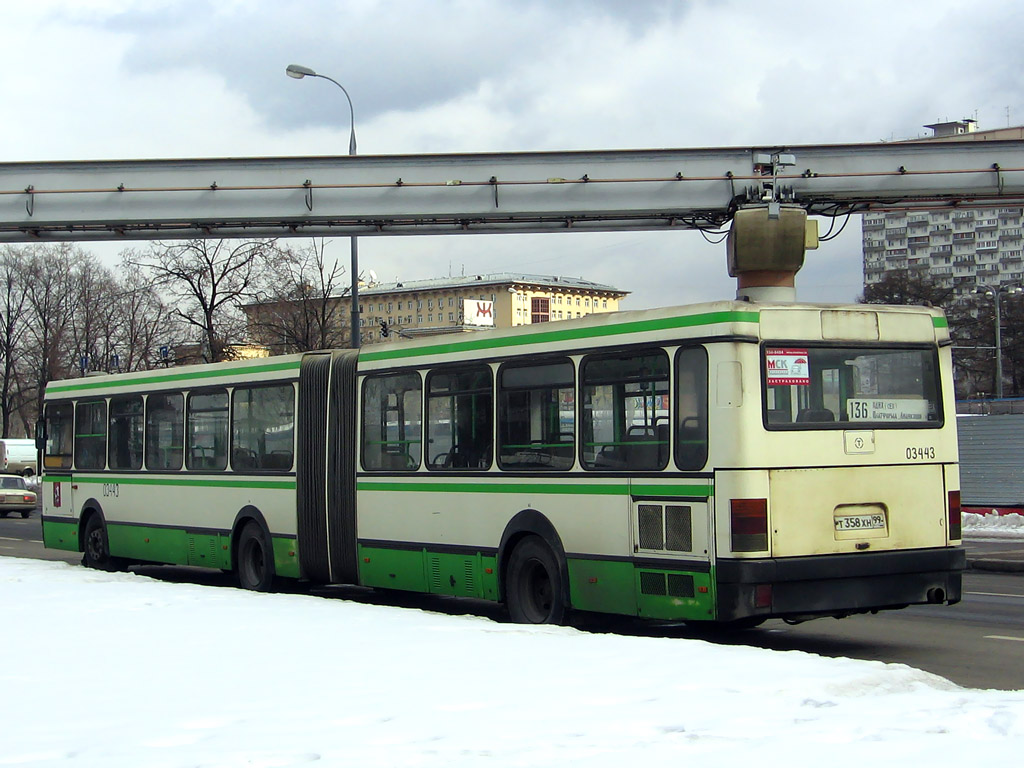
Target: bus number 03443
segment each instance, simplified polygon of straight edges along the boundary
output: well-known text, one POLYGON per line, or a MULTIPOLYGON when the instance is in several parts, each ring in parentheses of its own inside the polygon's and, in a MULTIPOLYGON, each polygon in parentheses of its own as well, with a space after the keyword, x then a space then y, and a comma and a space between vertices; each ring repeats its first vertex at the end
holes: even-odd
POLYGON ((928 446, 926 447, 908 447, 906 450, 906 458, 909 460, 934 460, 936 457, 936 452, 934 446, 928 446))

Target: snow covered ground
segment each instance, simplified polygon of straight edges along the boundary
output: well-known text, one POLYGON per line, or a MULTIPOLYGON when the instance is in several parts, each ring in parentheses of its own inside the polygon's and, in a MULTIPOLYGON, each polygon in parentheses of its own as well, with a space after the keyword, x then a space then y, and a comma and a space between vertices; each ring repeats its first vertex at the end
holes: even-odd
POLYGON ((985 538, 1014 539, 1024 539, 1024 515, 1016 514, 1000 515, 994 511, 984 515, 969 513, 965 513, 962 520, 964 537, 976 539, 985 538))
POLYGON ((139 575, 101 573, 58 562, 0 558, 0 607, 7 649, 1 669, 0 766, 95 766, 104 768, 202 766, 438 766, 684 766, 698 760, 720 764, 864 766, 869 765, 1008 765, 1024 752, 1024 692, 972 691, 906 666, 712 644, 700 640, 632 637, 588 633, 569 628, 517 626, 488 620, 293 594, 262 595, 228 588, 158 582, 139 575))

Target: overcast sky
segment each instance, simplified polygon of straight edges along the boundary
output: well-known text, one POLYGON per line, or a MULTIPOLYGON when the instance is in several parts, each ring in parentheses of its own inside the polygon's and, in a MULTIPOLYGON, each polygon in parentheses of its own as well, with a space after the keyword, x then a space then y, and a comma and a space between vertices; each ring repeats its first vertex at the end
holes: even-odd
MULTIPOLYGON (((864 0, 860 3, 618 0, 403 0, 224 0, 213 2, 178 0, 0 0, 0 93, 5 103, 0 128, 0 161, 131 158, 346 154, 350 114, 343 94, 326 80, 286 78, 285 65, 302 63, 341 82, 352 96, 360 154, 729 146, 880 141, 924 135, 923 123, 976 116, 982 129, 1024 124, 1020 32, 1024 6, 1017 0, 864 0)), ((359 243, 362 266, 386 280, 496 271, 561 274, 601 281, 632 292, 627 309, 732 297, 735 283, 726 274, 724 246, 707 244, 697 232, 642 233, 365 238, 359 243)), ((843 236, 810 254, 797 282, 799 298, 812 301, 852 301, 861 290, 860 221, 853 219, 843 236)), ((347 264, 348 240, 338 239, 330 250, 347 264)), ((114 264, 117 246, 88 246, 114 264)))

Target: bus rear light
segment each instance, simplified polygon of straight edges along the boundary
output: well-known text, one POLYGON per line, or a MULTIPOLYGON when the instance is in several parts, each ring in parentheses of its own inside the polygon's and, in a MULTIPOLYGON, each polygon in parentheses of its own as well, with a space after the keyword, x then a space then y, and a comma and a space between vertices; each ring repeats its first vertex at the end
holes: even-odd
POLYGON ((958 540, 962 538, 961 494, 959 490, 948 492, 948 535, 950 540, 958 540))
POLYGON ((732 499, 730 503, 731 541, 733 552, 744 552, 763 551, 768 549, 767 522, 767 499, 732 499))
POLYGON ((755 608, 770 608, 772 604, 772 584, 761 584, 755 586, 755 608))

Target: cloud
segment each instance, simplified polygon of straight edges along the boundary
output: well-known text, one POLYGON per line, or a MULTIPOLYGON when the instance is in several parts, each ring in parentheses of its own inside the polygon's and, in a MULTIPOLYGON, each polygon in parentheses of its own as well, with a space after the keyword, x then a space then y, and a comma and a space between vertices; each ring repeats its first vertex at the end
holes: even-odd
MULTIPOLYGON (((978 114, 983 128, 1005 125, 1007 107, 1015 124, 1024 123, 1024 105, 1019 84, 1024 52, 1016 42, 1024 9, 1010 0, 965 4, 957 0, 864 1, 852 6, 797 0, 783 4, 746 1, 484 0, 307 0, 303 2, 40 0, 8 6, 0 36, 0 89, 9 108, 0 133, 7 160, 343 154, 347 149, 348 103, 329 81, 285 78, 287 63, 305 64, 344 83, 354 102, 360 154, 758 145, 874 141, 920 135, 923 123, 978 114)), ((361 248, 365 264, 384 276, 423 277, 446 273, 450 261, 473 271, 559 272, 606 282, 634 292, 627 306, 638 307, 733 295, 732 281, 725 275, 724 245, 708 245, 697 233, 651 233, 365 238, 361 248)), ((842 237, 809 255, 797 287, 806 299, 850 300, 861 291, 859 223, 855 218, 842 237)), ((347 264, 346 240, 335 245, 347 264)))

